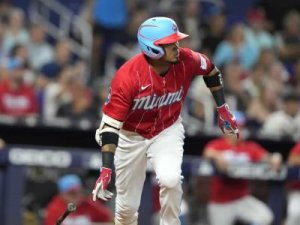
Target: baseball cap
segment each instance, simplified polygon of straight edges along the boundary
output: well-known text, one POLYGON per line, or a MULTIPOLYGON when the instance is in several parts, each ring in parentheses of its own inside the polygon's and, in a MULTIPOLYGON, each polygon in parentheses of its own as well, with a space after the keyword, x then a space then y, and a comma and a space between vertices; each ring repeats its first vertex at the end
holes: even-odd
POLYGON ((59 192, 67 192, 75 190, 81 189, 82 185, 80 178, 76 175, 72 174, 67 174, 69 175, 65 175, 58 180, 58 186, 59 192))

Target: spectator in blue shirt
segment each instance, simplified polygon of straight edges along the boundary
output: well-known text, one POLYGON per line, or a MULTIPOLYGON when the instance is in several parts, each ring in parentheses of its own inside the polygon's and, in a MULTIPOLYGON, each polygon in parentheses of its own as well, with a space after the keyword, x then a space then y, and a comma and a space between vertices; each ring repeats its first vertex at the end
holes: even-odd
POLYGON ((244 31, 244 26, 241 24, 234 24, 231 28, 226 39, 219 44, 213 57, 213 61, 218 68, 222 67, 226 64, 235 61, 241 63, 244 69, 250 69, 254 65, 256 61, 258 56, 259 50, 256 46, 245 40, 244 31))

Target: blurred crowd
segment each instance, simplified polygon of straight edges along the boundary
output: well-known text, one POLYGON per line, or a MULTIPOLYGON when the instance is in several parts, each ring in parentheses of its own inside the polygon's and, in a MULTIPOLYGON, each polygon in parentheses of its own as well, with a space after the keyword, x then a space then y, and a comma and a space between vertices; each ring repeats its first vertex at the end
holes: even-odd
MULTIPOLYGON (((30 21, 24 10, 15 7, 7 1, 0 3, 0 114, 20 118, 36 118, 46 121, 57 121, 61 118, 67 118, 74 122, 87 122, 97 127, 101 105, 105 102, 109 87, 109 83, 114 71, 129 58, 139 52, 136 40, 136 32, 142 21, 151 16, 163 15, 174 18, 182 31, 191 35, 180 44, 207 54, 222 71, 226 90, 227 101, 236 114, 244 118, 250 134, 269 138, 286 138, 294 140, 300 139, 300 113, 299 109, 300 95, 300 12, 295 9, 286 10, 280 19, 281 23, 276 24, 269 18, 263 5, 259 1, 252 7, 248 8, 243 18, 235 20, 229 19, 230 13, 222 1, 190 1, 153 1, 137 0, 133 1, 119 0, 110 1, 90 0, 83 2, 79 16, 90 23, 93 29, 92 63, 88 64, 86 59, 73 55, 68 37, 58 40, 51 40, 44 25, 38 21, 30 21), (91 74, 86 74, 86 65, 91 65, 91 74)), ((200 76, 194 79, 183 113, 187 134, 196 135, 204 132, 216 134, 216 118, 214 106, 209 92, 200 76)))

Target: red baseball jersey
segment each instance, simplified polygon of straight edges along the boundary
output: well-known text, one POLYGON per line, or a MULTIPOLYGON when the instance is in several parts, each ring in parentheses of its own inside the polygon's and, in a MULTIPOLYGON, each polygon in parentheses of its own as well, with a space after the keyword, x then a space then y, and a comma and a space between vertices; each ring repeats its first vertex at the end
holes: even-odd
POLYGON ((180 50, 179 63, 171 65, 169 70, 165 76, 158 75, 151 67, 142 53, 134 57, 125 63, 116 73, 112 81, 111 86, 110 93, 103 108, 103 112, 107 115, 117 120, 124 122, 123 129, 138 133, 146 138, 152 138, 166 128, 172 125, 178 118, 185 98, 192 79, 194 75, 208 75, 213 68, 213 63, 204 55, 183 47, 180 50))
MULTIPOLYGON (((98 202, 94 202, 89 199, 84 198, 80 205, 78 205, 76 211, 72 213, 64 220, 63 225, 91 225, 97 222, 112 222, 113 218, 112 219, 112 214, 109 209, 104 206, 99 204, 98 202)), ((67 206, 66 202, 59 196, 56 196, 49 204, 47 207, 44 225, 54 225, 58 219, 64 212, 67 206)))
MULTIPOLYGON (((287 185, 290 190, 300 190, 300 181, 292 181, 288 182, 288 185, 287 185)), ((298 143, 291 149, 290 154, 291 156, 298 155, 300 154, 300 142, 298 143)))
MULTIPOLYGON (((267 152, 264 148, 254 142, 246 141, 239 142, 237 145, 232 145, 227 138, 219 138, 208 143, 206 147, 205 146, 205 151, 209 151, 212 149, 215 151, 219 151, 228 162, 257 162, 261 160, 266 156, 267 152)), ((211 186, 210 201, 214 202, 223 203, 233 201, 245 196, 249 194, 249 186, 247 180, 239 179, 234 179, 218 176, 216 176, 211 179, 211 186)))
POLYGON ((4 114, 14 116, 24 116, 32 114, 37 113, 38 109, 37 105, 37 99, 33 88, 29 86, 22 84, 20 88, 16 90, 12 89, 10 85, 9 81, 3 80, 0 83, 0 114, 4 114))

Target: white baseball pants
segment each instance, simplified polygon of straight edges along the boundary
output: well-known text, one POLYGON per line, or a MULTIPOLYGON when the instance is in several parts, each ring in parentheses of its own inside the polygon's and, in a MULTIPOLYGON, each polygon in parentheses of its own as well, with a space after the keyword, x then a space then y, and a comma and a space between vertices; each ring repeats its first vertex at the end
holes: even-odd
POLYGON ((287 216, 286 225, 299 225, 300 221, 300 191, 291 191, 288 196, 287 216))
POLYGON ((160 186, 160 202, 161 206, 160 217, 160 225, 180 225, 179 217, 180 211, 180 206, 182 195, 181 178, 182 180, 181 169, 183 154, 184 129, 181 121, 181 117, 174 124, 166 129, 156 136, 150 139, 146 139, 135 133, 122 130, 119 137, 119 144, 115 154, 116 186, 117 194, 116 198, 115 221, 115 225, 137 225, 138 210, 140 203, 142 190, 146 175, 147 161, 149 160, 152 165, 160 186))
POLYGON ((212 225, 233 225, 237 219, 247 222, 253 225, 270 225, 273 220, 273 215, 270 209, 264 203, 257 199, 251 196, 246 196, 242 198, 228 203, 210 203, 208 208, 210 223, 212 225))

